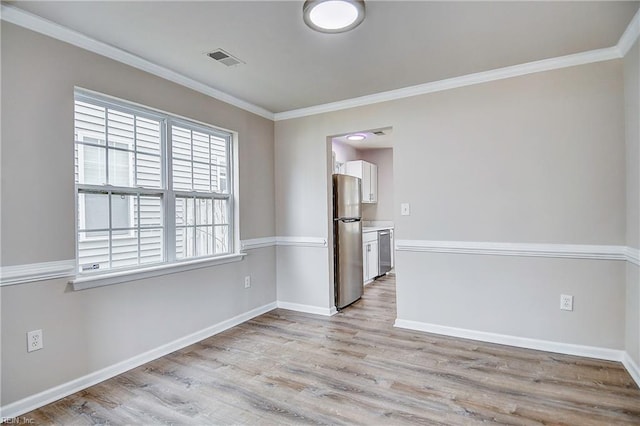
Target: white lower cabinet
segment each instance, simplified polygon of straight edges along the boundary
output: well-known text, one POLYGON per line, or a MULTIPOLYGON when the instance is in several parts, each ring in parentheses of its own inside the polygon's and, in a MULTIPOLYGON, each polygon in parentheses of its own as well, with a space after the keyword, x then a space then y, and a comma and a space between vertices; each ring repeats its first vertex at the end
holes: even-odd
POLYGON ((365 284, 373 280, 378 274, 378 257, 379 259, 378 247, 377 232, 367 232, 363 234, 363 279, 365 284))
POLYGON ((370 251, 369 250, 368 267, 368 280, 372 280, 378 275, 379 267, 379 263, 378 242, 376 241, 369 243, 369 247, 370 251))
POLYGON ((390 239, 391 253, 390 251, 391 257, 391 268, 393 269, 395 266, 395 246, 394 235, 394 231, 392 228, 390 231, 390 239))

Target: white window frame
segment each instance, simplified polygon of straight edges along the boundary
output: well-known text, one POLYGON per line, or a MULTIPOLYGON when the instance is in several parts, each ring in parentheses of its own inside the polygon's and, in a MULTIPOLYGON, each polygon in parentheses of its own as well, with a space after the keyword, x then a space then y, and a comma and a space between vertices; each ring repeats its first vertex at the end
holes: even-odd
MULTIPOLYGON (((79 242, 90 241, 98 241, 108 239, 108 236, 88 236, 80 237, 79 235, 78 228, 82 229, 86 229, 86 213, 83 205, 77 204, 78 206, 77 212, 78 216, 78 219, 76 227, 76 232, 78 236, 79 242)), ((84 146, 90 143, 84 142, 78 146, 78 164, 84 164, 84 146)), ((110 238, 114 239, 124 239, 133 237, 133 229, 129 229, 127 234, 119 234, 110 238)), ((129 228, 133 228, 134 205, 129 205, 129 215, 130 221, 129 228)), ((84 180, 85 169, 79 166, 78 173, 80 181, 84 180)), ((130 163, 129 174, 133 176, 135 165, 130 163)), ((76 197, 78 197, 78 190, 76 186, 76 197)), ((77 258, 78 248, 77 246, 76 251, 76 260, 77 258)), ((92 146, 99 146, 96 144, 92 146)))
MULTIPOLYGON (((79 205, 79 194, 83 192, 135 193, 141 196, 150 195, 160 195, 162 199, 163 261, 153 264, 141 264, 131 267, 113 268, 96 271, 79 271, 79 244, 80 220, 85 218, 76 217, 75 225, 76 239, 76 267, 77 275, 70 281, 76 289, 82 289, 134 280, 192 269, 239 261, 247 254, 239 252, 239 230, 237 226, 238 196, 236 181, 237 159, 235 149, 237 133, 193 120, 82 89, 75 88, 74 99, 103 107, 122 111, 155 120, 160 122, 161 144, 160 152, 161 160, 161 180, 162 188, 141 188, 119 187, 107 184, 101 185, 75 184, 75 214, 80 216, 79 205), (172 179, 172 140, 171 129, 173 125, 221 137, 226 141, 226 170, 227 192, 174 191, 172 179), (189 197, 227 200, 228 234, 228 252, 224 254, 213 254, 176 260, 176 227, 175 207, 176 197, 189 197)), ((113 240, 116 236, 110 235, 109 239, 113 240)), ((80 169, 82 164, 78 158, 80 169)), ((108 159, 105 167, 108 169, 108 159)), ((135 170, 129 171, 135 174, 135 170)))

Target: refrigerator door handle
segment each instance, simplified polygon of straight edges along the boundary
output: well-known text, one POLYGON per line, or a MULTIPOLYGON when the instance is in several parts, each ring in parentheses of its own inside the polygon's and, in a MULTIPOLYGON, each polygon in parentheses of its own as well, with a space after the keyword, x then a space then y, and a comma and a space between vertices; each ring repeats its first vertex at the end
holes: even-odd
POLYGON ((348 223, 358 222, 361 220, 357 218, 346 218, 344 219, 337 219, 343 222, 348 223))

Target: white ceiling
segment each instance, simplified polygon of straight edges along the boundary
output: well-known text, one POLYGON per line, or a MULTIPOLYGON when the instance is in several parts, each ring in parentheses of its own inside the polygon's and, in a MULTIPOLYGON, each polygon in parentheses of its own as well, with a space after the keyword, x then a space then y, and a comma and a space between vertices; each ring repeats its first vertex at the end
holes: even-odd
POLYGON ((156 1, 118 2, 102 1, 42 2, 28 1, 4 2, 126 51, 245 101, 276 113, 333 102, 543 59, 614 46, 637 11, 640 2, 589 1, 551 2, 474 2, 366 1, 366 20, 352 32, 337 34, 321 34, 308 29, 302 21, 302 1, 263 1, 206 1, 186 2, 156 1), (208 58, 205 53, 221 47, 246 63, 235 67, 227 67, 208 58))
POLYGON ((365 130, 355 131, 348 134, 333 137, 331 142, 338 142, 342 144, 350 146, 357 149, 366 149, 389 148, 393 147, 393 127, 381 128, 383 129, 365 130), (352 141, 347 139, 347 136, 352 134, 359 134, 365 136, 365 139, 361 141, 352 141))

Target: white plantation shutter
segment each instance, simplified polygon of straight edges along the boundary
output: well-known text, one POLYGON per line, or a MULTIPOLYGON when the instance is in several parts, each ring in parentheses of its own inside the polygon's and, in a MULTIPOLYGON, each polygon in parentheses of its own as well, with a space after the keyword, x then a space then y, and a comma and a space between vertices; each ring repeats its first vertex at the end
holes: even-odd
POLYGON ((231 196, 229 174, 231 135, 216 129, 77 90, 75 104, 75 174, 78 210, 77 237, 78 266, 81 271, 128 268, 195 257, 213 256, 231 253, 231 196), (175 210, 175 217, 166 217, 169 202, 175 210), (168 156, 171 160, 170 165, 163 159, 168 156))

